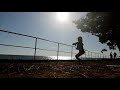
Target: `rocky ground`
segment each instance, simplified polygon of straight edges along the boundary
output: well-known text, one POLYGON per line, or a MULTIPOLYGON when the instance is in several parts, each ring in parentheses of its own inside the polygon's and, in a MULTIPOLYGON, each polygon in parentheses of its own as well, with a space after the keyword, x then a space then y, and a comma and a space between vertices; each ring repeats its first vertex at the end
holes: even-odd
POLYGON ((120 61, 118 60, 108 60, 90 61, 83 61, 85 62, 81 65, 79 65, 78 61, 64 61, 60 60, 62 61, 37 61, 33 62, 25 61, 18 61, 0 62, 0 78, 119 78, 120 76, 120 61))

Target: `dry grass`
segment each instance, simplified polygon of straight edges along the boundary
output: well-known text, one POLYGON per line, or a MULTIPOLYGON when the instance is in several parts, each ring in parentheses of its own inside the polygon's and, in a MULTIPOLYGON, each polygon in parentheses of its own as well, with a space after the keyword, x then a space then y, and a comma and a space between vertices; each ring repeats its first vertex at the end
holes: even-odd
POLYGON ((84 61, 84 64, 80 65, 79 65, 78 61, 42 61, 32 62, 26 61, 28 62, 20 61, 22 62, 17 61, 13 62, 14 61, 8 62, 0 62, 0 78, 116 78, 120 77, 120 61, 118 60, 103 60, 99 61, 84 61))

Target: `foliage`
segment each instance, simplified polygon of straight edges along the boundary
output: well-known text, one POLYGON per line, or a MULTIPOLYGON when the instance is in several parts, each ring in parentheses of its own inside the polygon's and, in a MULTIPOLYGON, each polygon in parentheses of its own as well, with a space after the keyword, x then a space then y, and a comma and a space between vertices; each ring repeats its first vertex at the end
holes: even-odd
POLYGON ((111 49, 116 49, 116 45, 118 48, 120 52, 120 39, 119 41, 120 35, 119 36, 120 31, 119 28, 120 30, 120 14, 116 12, 112 13, 114 12, 90 12, 86 14, 87 15, 83 17, 78 20, 73 21, 74 25, 75 24, 77 25, 75 26, 83 32, 88 32, 93 34, 91 35, 94 35, 98 37, 99 37, 99 42, 103 43, 101 44, 106 43, 109 47, 111 49))

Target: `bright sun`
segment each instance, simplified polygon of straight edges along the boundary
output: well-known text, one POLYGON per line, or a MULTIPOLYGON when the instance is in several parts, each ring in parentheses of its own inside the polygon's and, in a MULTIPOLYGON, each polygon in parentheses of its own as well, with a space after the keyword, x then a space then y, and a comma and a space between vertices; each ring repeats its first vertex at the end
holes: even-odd
POLYGON ((57 17, 59 21, 63 22, 67 21, 69 16, 68 12, 57 12, 57 17))

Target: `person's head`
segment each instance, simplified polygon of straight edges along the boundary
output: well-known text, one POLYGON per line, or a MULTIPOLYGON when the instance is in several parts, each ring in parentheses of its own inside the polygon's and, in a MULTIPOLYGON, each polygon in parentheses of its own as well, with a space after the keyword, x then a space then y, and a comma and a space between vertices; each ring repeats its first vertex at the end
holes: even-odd
POLYGON ((80 35, 78 38, 79 39, 77 40, 82 42, 82 37, 80 35))

